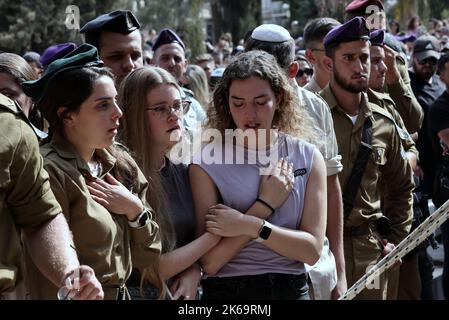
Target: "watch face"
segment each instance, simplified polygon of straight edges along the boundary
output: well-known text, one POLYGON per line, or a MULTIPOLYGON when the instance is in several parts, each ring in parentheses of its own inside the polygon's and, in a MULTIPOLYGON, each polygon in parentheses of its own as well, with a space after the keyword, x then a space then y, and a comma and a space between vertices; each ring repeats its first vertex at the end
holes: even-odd
POLYGON ((269 226, 265 225, 261 228, 263 229, 260 231, 259 237, 265 240, 267 240, 270 235, 272 230, 269 226))

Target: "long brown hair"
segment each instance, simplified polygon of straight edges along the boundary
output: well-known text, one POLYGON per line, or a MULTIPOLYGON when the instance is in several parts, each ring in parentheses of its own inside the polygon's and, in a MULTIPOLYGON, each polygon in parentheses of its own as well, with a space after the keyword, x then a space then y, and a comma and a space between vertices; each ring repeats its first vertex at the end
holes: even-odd
POLYGON ((242 80, 255 76, 268 82, 276 96, 280 98, 279 107, 274 116, 272 124, 272 129, 277 129, 293 136, 311 141, 315 141, 315 136, 310 125, 311 121, 309 116, 304 108, 300 107, 298 97, 282 69, 278 65, 275 58, 271 55, 263 51, 257 50, 241 53, 226 69, 220 82, 216 88, 213 95, 212 105, 207 112, 208 119, 206 123, 207 128, 217 129, 224 135, 226 129, 236 129, 236 125, 229 110, 229 93, 232 82, 237 79, 242 80))
MULTIPOLYGON (((147 198, 157 214, 156 219, 162 231, 162 252, 167 252, 172 251, 175 247, 175 240, 173 226, 167 210, 167 198, 161 182, 160 174, 154 170, 155 165, 152 161, 150 155, 154 147, 152 140, 148 138, 149 128, 145 116, 145 108, 147 105, 147 95, 153 89, 162 84, 169 84, 181 90, 173 76, 165 70, 157 67, 146 66, 137 69, 130 73, 122 82, 119 91, 119 105, 121 106, 123 113, 121 120, 121 131, 120 136, 122 140, 130 149, 142 171, 143 171, 151 186, 148 190, 147 198)), ((164 280, 160 276, 157 261, 143 270, 142 281, 145 279, 160 289, 160 294, 159 298, 164 298, 168 294, 167 287, 164 280)))

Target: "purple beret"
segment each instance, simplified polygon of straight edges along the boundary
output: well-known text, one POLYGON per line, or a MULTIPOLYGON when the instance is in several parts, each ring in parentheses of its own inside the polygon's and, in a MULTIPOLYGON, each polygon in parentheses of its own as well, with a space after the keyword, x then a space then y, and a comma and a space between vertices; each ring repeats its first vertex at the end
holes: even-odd
MULTIPOLYGON (((355 0, 351 2, 350 2, 344 10, 348 13, 357 12, 362 10, 366 10, 367 7, 371 5, 375 5, 379 7, 380 9, 384 10, 384 7, 382 1, 378 0, 355 0)), ((368 11, 367 14, 369 13, 368 11)))
POLYGON ((370 36, 370 32, 367 26, 365 18, 360 17, 356 17, 341 25, 334 27, 325 37, 323 42, 325 47, 326 47, 335 42, 341 42, 354 41, 362 39, 369 40, 370 36))
POLYGON ((152 49, 154 52, 161 46, 167 44, 176 43, 180 45, 183 49, 184 50, 186 49, 184 44, 183 42, 177 34, 173 31, 169 29, 163 29, 159 34, 153 45, 152 49))
POLYGON ((406 35, 396 36, 394 37, 399 41, 403 42, 404 43, 411 42, 415 42, 417 38, 415 35, 411 34, 404 34, 406 35))
POLYGON ((63 43, 51 46, 46 49, 45 50, 41 56, 40 59, 41 64, 46 68, 50 63, 58 59, 63 57, 67 54, 76 49, 76 44, 69 42, 67 43, 63 43))
POLYGON ((384 44, 385 32, 384 30, 377 30, 370 33, 370 41, 372 46, 378 46, 383 47, 384 44))

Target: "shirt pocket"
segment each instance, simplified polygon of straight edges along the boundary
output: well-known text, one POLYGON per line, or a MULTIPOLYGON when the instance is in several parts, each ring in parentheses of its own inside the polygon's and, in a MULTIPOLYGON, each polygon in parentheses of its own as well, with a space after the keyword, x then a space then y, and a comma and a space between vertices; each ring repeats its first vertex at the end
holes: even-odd
POLYGON ((387 161, 386 152, 385 148, 381 147, 373 146, 372 151, 370 157, 371 161, 375 164, 379 166, 381 166, 385 165, 387 161))

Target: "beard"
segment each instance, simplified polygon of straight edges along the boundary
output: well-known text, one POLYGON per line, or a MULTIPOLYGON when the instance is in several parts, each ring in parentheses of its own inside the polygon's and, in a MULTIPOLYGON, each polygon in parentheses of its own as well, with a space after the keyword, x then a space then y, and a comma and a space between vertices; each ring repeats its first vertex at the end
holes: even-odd
POLYGON ((334 73, 334 78, 337 84, 342 88, 349 92, 354 93, 358 93, 367 91, 368 87, 368 81, 366 77, 366 79, 363 83, 355 84, 353 84, 348 81, 342 77, 340 77, 339 73, 336 69, 334 73))

